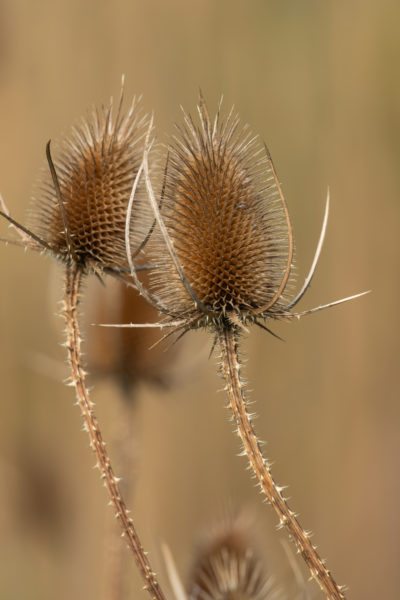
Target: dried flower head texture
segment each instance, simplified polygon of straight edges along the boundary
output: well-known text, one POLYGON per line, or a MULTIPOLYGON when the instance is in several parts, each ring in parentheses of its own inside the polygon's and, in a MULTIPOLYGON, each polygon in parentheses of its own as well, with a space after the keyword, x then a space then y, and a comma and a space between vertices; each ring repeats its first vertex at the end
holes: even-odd
MULTIPOLYGON (((30 221, 32 230, 51 252, 63 260, 72 260, 84 268, 90 266, 106 270, 122 270, 127 268, 125 245, 125 224, 127 207, 134 179, 142 159, 143 147, 143 135, 147 121, 138 108, 138 102, 134 99, 129 111, 124 115, 122 111, 123 92, 114 118, 113 103, 107 108, 96 109, 79 125, 73 128, 71 135, 62 142, 53 163, 48 145, 47 154, 50 170, 46 169, 39 184, 39 193, 32 203, 30 221)), ((131 221, 131 238, 137 241, 145 229, 142 219, 138 224, 136 209, 139 203, 140 193, 137 193, 135 201, 135 216, 131 221)), ((44 246, 38 241, 38 250, 44 246)))
MULTIPOLYGON (((183 331, 209 325, 216 333, 228 329, 246 329, 246 324, 255 323, 270 332, 262 322, 271 319, 299 317, 351 300, 368 292, 351 296, 301 312, 292 312, 309 287, 319 259, 326 231, 329 211, 329 189, 321 233, 311 267, 302 287, 293 299, 288 298, 293 282, 292 268, 294 243, 288 210, 271 157, 266 147, 242 125, 232 111, 224 120, 219 109, 212 122, 201 96, 198 108, 199 124, 189 115, 184 114, 185 124, 177 128, 178 132, 169 148, 160 193, 155 194, 149 171, 148 158, 151 147, 152 122, 149 126, 143 160, 135 182, 139 181, 143 171, 149 200, 158 226, 153 235, 149 256, 156 267, 153 272, 149 291, 141 284, 130 261, 132 277, 141 293, 175 326, 183 331)), ((130 244, 126 238, 129 256, 130 244)))
POLYGON ((198 308, 203 306, 205 315, 214 319, 228 320, 230 315, 237 315, 242 321, 273 306, 277 310, 282 309, 281 284, 288 277, 292 259, 291 231, 287 211, 274 175, 269 155, 265 149, 246 127, 240 126, 239 119, 232 111, 225 120, 218 111, 214 123, 210 121, 205 104, 201 101, 199 106, 200 124, 196 125, 190 116, 185 115, 185 126, 179 129, 169 153, 162 196, 162 217, 177 257, 192 292, 182 285, 180 276, 171 257, 165 253, 165 240, 159 233, 154 250, 160 266, 154 279, 154 291, 171 314, 192 320, 199 316, 198 308))

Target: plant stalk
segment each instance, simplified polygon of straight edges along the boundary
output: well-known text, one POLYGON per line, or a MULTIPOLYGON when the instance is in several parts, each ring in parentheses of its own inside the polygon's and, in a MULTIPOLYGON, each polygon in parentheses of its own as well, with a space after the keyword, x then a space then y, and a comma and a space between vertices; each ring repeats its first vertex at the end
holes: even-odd
MULTIPOLYGON (((133 450, 132 445, 132 440, 137 440, 137 432, 134 426, 135 399, 126 390, 125 397, 121 398, 119 416, 114 426, 114 433, 113 437, 118 455, 120 468, 122 472, 126 474, 124 479, 121 483, 122 490, 127 502, 131 501, 133 485, 133 478, 136 474, 136 443, 133 450), (114 434, 118 431, 118 437, 114 434)), ((104 600, 122 600, 126 597, 125 574, 126 555, 120 539, 119 527, 114 522, 109 524, 106 534, 105 553, 104 600)))
POLYGON ((310 570, 312 576, 317 582, 329 600, 346 600, 343 591, 336 583, 332 575, 320 557, 311 541, 309 536, 297 520, 295 514, 289 507, 281 492, 281 488, 274 482, 268 462, 264 457, 249 414, 247 410, 246 401, 243 391, 243 384, 240 377, 240 365, 238 353, 238 336, 234 329, 225 328, 219 332, 218 338, 221 351, 222 369, 225 379, 230 408, 233 414, 238 434, 241 439, 250 464, 266 497, 278 516, 280 527, 285 527, 310 570))
POLYGON ((81 410, 90 440, 90 445, 97 458, 97 465, 100 471, 122 529, 122 535, 126 540, 131 550, 140 573, 145 583, 144 589, 150 594, 153 600, 166 600, 157 580, 156 576, 151 567, 129 514, 118 484, 118 478, 115 476, 101 432, 99 424, 93 409, 94 406, 90 399, 85 381, 85 373, 82 365, 80 348, 81 342, 77 312, 79 300, 80 285, 83 273, 81 268, 76 263, 66 266, 65 287, 65 304, 64 315, 66 323, 67 347, 71 371, 72 382, 76 390, 77 402, 81 410))

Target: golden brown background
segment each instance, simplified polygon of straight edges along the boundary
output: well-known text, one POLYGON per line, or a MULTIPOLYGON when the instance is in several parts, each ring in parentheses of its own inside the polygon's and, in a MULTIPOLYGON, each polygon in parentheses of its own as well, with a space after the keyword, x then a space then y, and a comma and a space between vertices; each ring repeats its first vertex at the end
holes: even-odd
MULTIPOLYGON (((268 143, 284 187, 295 230, 299 283, 305 275, 318 237, 327 185, 331 188, 332 206, 327 238, 315 280, 300 308, 305 308, 371 288, 374 293, 352 303, 288 324, 279 324, 273 329, 286 339, 286 344, 253 329, 246 345, 248 379, 259 417, 257 427, 279 482, 288 485, 292 503, 340 583, 347 583, 351 600, 399 598, 400 521, 399 516, 400 474, 399 342, 400 54, 400 3, 396 0, 255 1, 219 0, 187 1, 89 0, 1 0, 0 5, 0 189, 14 216, 24 221, 33 183, 43 162, 45 143, 62 135, 90 107, 119 94, 121 73, 126 73, 127 96, 142 92, 145 109, 155 111, 160 140, 173 131, 173 123, 181 118, 179 104, 193 112, 200 86, 212 109, 223 92, 226 109, 234 103, 241 116, 268 143)), ((60 384, 65 373, 61 318, 56 317, 62 279, 52 261, 11 246, 0 246, 0 598, 36 600, 103 598, 104 531, 113 520, 86 440, 72 390, 60 384)), ((181 573, 186 577, 197 538, 230 506, 254 513, 259 543, 273 573, 289 594, 295 590, 293 571, 281 542, 287 535, 275 531, 276 520, 250 480, 231 429, 214 360, 207 361, 209 340, 198 331, 189 335, 175 369, 177 386, 167 393, 143 386, 137 394, 136 418, 141 450, 132 512, 152 560, 165 582, 159 542, 169 543, 181 573)), ((114 438, 119 408, 118 390, 110 383, 97 383, 93 393, 106 438, 114 438)), ((127 571, 131 598, 146 597, 128 556, 127 571)), ((322 597, 313 583, 311 597, 322 597)))

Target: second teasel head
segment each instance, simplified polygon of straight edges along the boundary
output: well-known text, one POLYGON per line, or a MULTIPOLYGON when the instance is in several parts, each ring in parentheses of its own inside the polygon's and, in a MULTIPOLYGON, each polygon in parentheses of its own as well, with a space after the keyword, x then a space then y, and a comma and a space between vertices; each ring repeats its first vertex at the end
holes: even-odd
POLYGON ((176 261, 165 249, 165 233, 156 233, 153 250, 158 256, 158 267, 153 278, 153 290, 163 304, 175 318, 183 317, 197 326, 211 324, 245 323, 269 311, 282 312, 285 305, 283 293, 290 276, 293 256, 292 233, 287 209, 268 151, 239 121, 233 111, 224 119, 219 111, 212 122, 202 98, 198 107, 199 123, 186 114, 184 127, 180 127, 169 150, 160 200, 161 215, 176 261))
MULTIPOLYGON (((71 134, 58 144, 53 159, 49 141, 46 150, 48 166, 42 173, 30 208, 29 229, 23 230, 30 236, 29 245, 32 249, 46 250, 65 262, 74 262, 84 270, 92 268, 96 271, 128 271, 125 247, 125 232, 126 212, 134 180, 142 160, 144 132, 147 126, 147 117, 143 115, 135 98, 125 115, 122 110, 123 94, 122 89, 120 101, 115 111, 112 101, 109 106, 94 110, 78 125, 72 129, 71 134)), ((145 219, 138 219, 136 213, 131 221, 130 235, 133 249, 146 234, 145 219)), ((140 203, 141 194, 139 190, 135 197, 134 212, 140 203)))

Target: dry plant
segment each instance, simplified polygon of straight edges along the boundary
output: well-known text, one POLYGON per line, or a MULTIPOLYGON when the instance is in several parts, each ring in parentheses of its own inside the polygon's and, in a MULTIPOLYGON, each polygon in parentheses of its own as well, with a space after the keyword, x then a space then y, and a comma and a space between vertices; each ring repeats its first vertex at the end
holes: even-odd
MULTIPOLYGON (((357 298, 360 294, 301 312, 292 312, 310 285, 321 251, 327 225, 329 202, 328 196, 322 230, 310 271, 300 291, 292 298, 293 235, 286 203, 268 150, 241 124, 232 110, 224 120, 219 111, 212 122, 202 97, 198 103, 199 123, 187 115, 169 149, 159 191, 154 192, 149 167, 153 125, 140 111, 135 100, 127 114, 122 114, 123 93, 114 118, 112 106, 93 112, 60 147, 56 160, 52 159, 49 141, 46 152, 50 174, 43 175, 39 197, 34 201, 29 228, 19 224, 9 214, 3 202, 0 213, 20 235, 20 240, 2 240, 56 256, 65 266, 64 307, 68 356, 72 374, 71 379, 103 480, 108 490, 111 501, 148 592, 156 600, 166 599, 141 544, 112 467, 88 391, 81 356, 81 339, 78 316, 82 279, 92 272, 101 280, 105 273, 134 285, 147 302, 165 316, 163 322, 132 326, 165 328, 178 339, 191 329, 206 328, 212 333, 221 353, 220 368, 237 432, 260 487, 278 515, 280 526, 285 528, 326 596, 333 600, 344 600, 344 592, 334 579, 282 494, 283 489, 274 482, 269 463, 264 457, 248 411, 240 369, 239 346, 240 338, 252 323, 271 333, 267 323, 272 319, 296 318, 357 298), (149 241, 148 258, 152 266, 148 283, 139 275, 138 256, 149 241)), ((226 541, 203 561, 193 581, 192 599, 229 597, 267 599, 269 591, 258 561, 245 550, 246 543, 226 541)))
POLYGON ((131 205, 128 210, 126 233, 127 254, 135 284, 146 299, 164 315, 164 320, 157 325, 179 338, 191 329, 206 328, 212 333, 221 353, 221 369, 236 430, 260 487, 277 514, 280 527, 285 527, 315 579, 329 599, 344 600, 344 589, 338 585, 282 494, 283 488, 277 485, 272 477, 270 464, 263 455, 261 442, 257 438, 248 409, 240 367, 239 350, 240 336, 248 332, 248 326, 254 324, 272 333, 266 324, 272 319, 293 319, 345 302, 362 294, 349 297, 302 312, 292 312, 309 287, 320 255, 328 219, 329 193, 321 233, 313 263, 303 286, 294 298, 288 299, 292 281, 293 237, 287 206, 269 152, 239 121, 232 109, 226 119, 222 118, 219 109, 214 120, 210 119, 204 100, 201 96, 198 108, 200 123, 184 113, 184 125, 178 128, 168 153, 160 191, 155 193, 150 175, 148 157, 153 143, 150 123, 142 165, 138 172, 135 184, 144 176, 149 202, 152 207, 157 225, 150 250, 159 268, 154 269, 149 287, 142 286, 134 268, 129 234, 131 205))
POLYGON ((254 543, 255 534, 252 530, 252 523, 242 514, 235 518, 231 517, 216 525, 209 531, 207 536, 202 540, 192 567, 188 588, 188 594, 189 600, 214 600, 226 598, 234 598, 238 600, 280 600, 283 596, 275 584, 273 577, 268 574, 265 564, 265 560, 261 559, 254 543))
MULTIPOLYGON (((122 533, 132 551, 147 590, 154 600, 164 600, 164 595, 159 585, 128 512, 119 484, 119 479, 115 476, 87 388, 81 357, 81 339, 78 316, 82 280, 88 273, 94 273, 101 279, 106 272, 124 280, 128 279, 125 247, 125 218, 133 183, 142 160, 143 136, 148 120, 142 113, 135 98, 127 114, 122 113, 123 85, 120 100, 114 117, 112 100, 109 107, 96 110, 72 131, 71 137, 62 143, 56 161, 52 159, 49 141, 46 152, 50 175, 43 175, 39 198, 35 199, 31 211, 31 229, 18 223, 9 215, 3 202, 0 214, 19 232, 21 239, 15 243, 41 252, 45 251, 63 262, 65 269, 64 300, 63 314, 66 326, 66 344, 71 371, 70 384, 75 387, 77 399, 101 475, 122 528, 122 533)), ((140 190, 136 190, 133 224, 127 235, 139 253, 148 231, 145 218, 146 208, 140 206, 140 190)))

